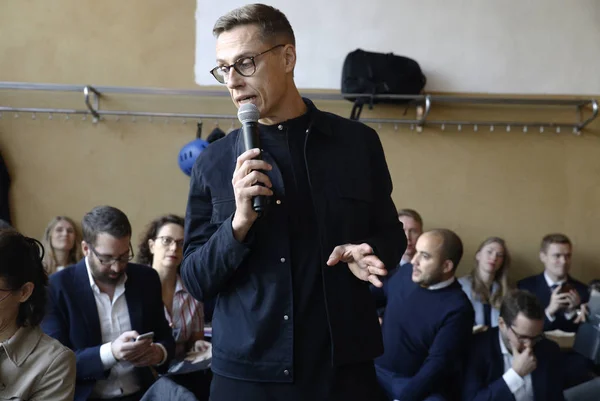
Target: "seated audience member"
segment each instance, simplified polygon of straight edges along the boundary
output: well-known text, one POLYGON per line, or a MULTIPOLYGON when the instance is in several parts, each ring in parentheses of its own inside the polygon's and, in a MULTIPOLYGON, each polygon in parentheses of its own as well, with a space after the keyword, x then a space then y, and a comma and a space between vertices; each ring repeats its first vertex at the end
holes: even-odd
MULTIPOLYGON (((138 262, 151 266, 158 272, 161 282, 165 316, 171 328, 176 345, 175 359, 184 359, 189 351, 203 349, 204 329, 204 323, 203 304, 192 297, 185 288, 179 274, 180 265, 183 257, 184 218, 174 215, 165 215, 156 219, 149 224, 146 231, 143 235, 139 247, 138 262)), ((173 376, 174 381, 192 391, 199 400, 207 400, 209 395, 211 373, 208 369, 203 371, 199 371, 173 376)))
POLYGON ((168 366, 168 362, 174 353, 174 340, 165 316, 161 296, 161 286, 158 274, 146 266, 130 263, 134 256, 130 241, 131 228, 128 218, 121 210, 108 206, 98 206, 85 215, 82 222, 83 234, 82 248, 85 258, 75 265, 54 274, 50 277, 49 299, 49 311, 42 324, 43 331, 75 351, 77 359, 77 380, 75 394, 75 401, 103 399, 138 401, 155 379, 151 367, 162 373, 168 366), (136 338, 152 331, 150 338, 136 338))
MULTIPOLYGON (((398 211, 398 220, 402 223, 407 240, 407 245, 404 253, 399 263, 398 267, 401 267, 407 264, 410 264, 412 259, 416 252, 415 247, 417 241, 423 230, 423 222, 422 218, 418 212, 412 209, 402 209, 398 211)), ((396 269, 392 269, 388 274, 388 279, 395 270, 396 269)))
POLYGON ((59 342, 43 333, 39 326, 45 312, 47 275, 43 267, 40 252, 44 250, 37 241, 23 236, 12 229, 2 229, 0 233, 0 399, 29 400, 43 401, 52 400, 72 400, 75 387, 76 366, 74 353, 59 342))
POLYGON ((462 286, 463 290, 472 303, 475 314, 475 324, 478 329, 484 330, 490 327, 496 327, 498 324, 499 308, 504 296, 508 291, 508 269, 510 265, 510 256, 504 240, 497 237, 490 237, 480 244, 475 255, 476 264, 470 274, 460 278, 459 282, 462 286))
MULTIPOLYGON (((404 231, 407 241, 406 249, 398 265, 399 266, 394 266, 388 270, 388 274, 382 278, 383 281, 388 280, 397 272, 398 268, 407 265, 407 269, 411 267, 410 263, 415 253, 415 245, 423 230, 423 222, 422 218, 418 212, 412 209, 402 209, 398 211, 398 219, 403 225, 404 231)), ((370 290, 376 300, 378 307, 378 313, 381 322, 385 311, 383 288, 370 284, 370 290)))
POLYGON ((384 354, 375 360, 378 380, 390 399, 410 401, 455 399, 462 379, 462 366, 471 337, 474 318, 473 308, 454 276, 463 252, 462 241, 453 231, 440 229, 423 233, 416 242, 416 250, 411 266, 405 265, 389 280, 384 283, 384 289, 388 301, 385 318, 382 327, 384 346, 384 354))
POLYGON ((172 330, 176 346, 175 358, 182 358, 193 347, 195 342, 204 338, 203 331, 203 311, 202 304, 193 298, 184 287, 179 274, 179 270, 182 259, 183 232, 184 218, 174 215, 167 215, 158 218, 151 222, 143 235, 139 246, 138 259, 139 263, 152 266, 157 272, 160 277, 165 316, 172 330))
POLYGON ((463 401, 486 401, 490 400, 501 401, 563 401, 564 378, 559 347, 556 343, 544 338, 543 332, 544 324, 544 309, 535 295, 523 290, 514 290, 506 295, 501 307, 498 327, 490 329, 473 337, 466 369, 463 401))
MULTIPOLYGON (((581 322, 585 321, 586 313, 585 305, 589 299, 589 293, 586 285, 572 278, 569 273, 571 267, 572 245, 568 237, 562 234, 549 234, 543 238, 540 250, 540 259, 544 265, 544 271, 540 274, 526 278, 518 282, 518 288, 527 290, 535 295, 545 309, 544 331, 559 330, 567 332, 576 332, 581 322)), ((579 354, 573 351, 566 350, 563 354, 565 366, 569 366, 567 373, 567 388, 590 379, 591 363, 579 354)))
POLYGON ((74 221, 65 216, 56 216, 48 225, 44 233, 42 242, 46 251, 43 262, 48 274, 52 274, 62 269, 67 266, 77 263, 82 257, 80 245, 81 239, 74 221))
POLYGON ((578 312, 581 305, 588 302, 589 296, 587 286, 579 281, 572 278, 569 273, 571 267, 572 245, 568 237, 562 234, 550 234, 543 238, 540 250, 540 259, 544 265, 544 271, 540 274, 523 279, 518 282, 518 288, 527 290, 537 296, 545 310, 545 318, 544 331, 557 329, 567 332, 576 332, 580 321, 584 317, 578 317, 578 312))

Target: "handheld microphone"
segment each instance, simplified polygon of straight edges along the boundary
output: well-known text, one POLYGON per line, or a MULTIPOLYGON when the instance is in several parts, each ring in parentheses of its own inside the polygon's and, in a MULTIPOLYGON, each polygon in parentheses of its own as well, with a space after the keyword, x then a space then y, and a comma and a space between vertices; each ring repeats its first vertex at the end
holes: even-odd
MULTIPOLYGON (((245 149, 245 151, 255 148, 260 148, 258 122, 260 115, 258 108, 253 103, 246 103, 241 105, 238 111, 238 118, 242 125, 242 133, 245 149)), ((268 199, 265 195, 254 196, 252 200, 253 204, 253 210, 261 217, 266 210, 268 199)), ((260 154, 254 159, 262 160, 262 155, 260 154)), ((258 185, 262 185, 260 182, 258 185)))

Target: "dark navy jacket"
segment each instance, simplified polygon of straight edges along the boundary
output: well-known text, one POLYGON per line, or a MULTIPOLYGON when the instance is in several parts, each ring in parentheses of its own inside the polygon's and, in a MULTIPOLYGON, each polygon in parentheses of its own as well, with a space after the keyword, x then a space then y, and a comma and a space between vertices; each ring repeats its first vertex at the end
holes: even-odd
MULTIPOLYGON (((41 326, 44 332, 75 352, 77 376, 75 395, 75 401, 87 400, 97 380, 108 378, 109 371, 105 371, 100 356, 100 347, 103 343, 96 301, 89 280, 85 260, 83 259, 75 265, 70 266, 50 276, 48 309, 41 326)), ((169 356, 167 361, 156 369, 162 372, 168 368, 169 362, 175 351, 175 345, 171 330, 165 317, 161 294, 161 284, 157 273, 151 267, 129 263, 126 272, 125 293, 132 329, 139 333, 154 332, 154 342, 163 344, 169 356)), ((137 368, 136 372, 143 388, 147 388, 152 384, 153 376, 150 368, 137 368)))
MULTIPOLYGON (((192 172, 185 225, 184 259, 181 268, 181 276, 189 292, 199 300, 217 298, 213 319, 213 371, 224 376, 255 381, 289 382, 293 381, 293 304, 288 217, 294 211, 288 209, 282 177, 277 165, 266 151, 262 157, 274 167, 268 173, 273 185, 274 194, 269 212, 254 223, 245 243, 234 240, 231 225, 236 206, 231 182, 237 158, 245 150, 239 129, 212 144, 200 154, 192 172)), ((311 120, 305 145, 305 159, 312 199, 319 224, 320 254, 329 327, 315 327, 315 330, 328 330, 332 340, 332 362, 337 365, 371 360, 383 352, 382 338, 375 308, 367 283, 356 278, 344 263, 329 268, 325 262, 336 245, 367 242, 387 267, 396 266, 405 248, 406 240, 391 197, 392 184, 382 146, 376 132, 363 124, 320 111, 310 101, 305 100, 311 114, 311 120)))
MULTIPOLYGON (((549 306, 552 292, 547 283, 544 276, 544 272, 538 275, 528 277, 519 281, 518 284, 518 288, 529 291, 536 296, 544 308, 549 306)), ((563 312, 559 311, 556 315, 554 321, 550 322, 546 316, 544 324, 544 331, 556 330, 557 329, 568 332, 576 332, 579 325, 573 322, 574 318, 571 321, 566 319, 563 312)), ((589 292, 586 285, 568 276, 567 281, 570 284, 576 289, 581 299, 582 304, 589 302, 589 292)))
MULTIPOLYGON (((503 378, 504 371, 504 360, 499 341, 499 328, 495 327, 474 336, 466 369, 465 382, 463 393, 463 401, 514 401, 514 397, 503 378)), ((560 351, 558 345, 550 340, 545 339, 534 346, 534 353, 537 359, 537 367, 531 374, 532 384, 535 401, 564 401, 563 393, 564 377, 560 359, 560 351)))

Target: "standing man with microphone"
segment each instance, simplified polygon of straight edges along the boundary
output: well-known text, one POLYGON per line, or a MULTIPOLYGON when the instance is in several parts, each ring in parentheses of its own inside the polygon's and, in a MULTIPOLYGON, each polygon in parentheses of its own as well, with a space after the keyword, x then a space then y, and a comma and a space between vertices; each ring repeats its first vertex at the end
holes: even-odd
POLYGON ((211 145, 198 158, 192 172, 185 225, 184 259, 180 273, 189 292, 199 300, 217 299, 213 321, 213 345, 211 401, 292 401, 375 400, 379 390, 372 360, 383 352, 382 337, 368 283, 380 286, 387 267, 396 266, 405 248, 406 240, 391 197, 392 183, 378 134, 363 124, 318 110, 310 100, 301 98, 293 79, 296 56, 294 33, 285 15, 270 6, 255 4, 232 10, 215 23, 217 65, 210 73, 227 87, 244 126, 211 145))

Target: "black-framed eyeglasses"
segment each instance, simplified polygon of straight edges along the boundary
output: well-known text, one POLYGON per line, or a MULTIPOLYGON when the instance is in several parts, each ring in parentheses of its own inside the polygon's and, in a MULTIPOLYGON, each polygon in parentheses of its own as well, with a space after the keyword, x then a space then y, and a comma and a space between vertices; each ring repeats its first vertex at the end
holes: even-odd
POLYGON ((175 240, 175 239, 169 236, 160 236, 155 238, 156 240, 160 240, 160 242, 163 246, 168 247, 170 247, 174 242, 176 245, 176 247, 181 248, 183 247, 184 240, 183 239, 179 240, 175 240))
POLYGON ((543 333, 537 336, 533 337, 526 336, 516 333, 512 326, 509 326, 510 329, 516 337, 517 339, 520 343, 524 343, 526 341, 530 341, 532 345, 534 345, 538 343, 546 337, 543 333))
POLYGON ((240 58, 234 64, 229 65, 218 66, 209 71, 219 83, 224 84, 227 82, 231 68, 234 68, 235 71, 242 76, 249 77, 253 75, 256 71, 256 65, 255 58, 271 51, 279 47, 285 46, 285 44, 279 44, 253 56, 240 58))
POLYGON ((131 243, 129 243, 129 250, 127 255, 123 255, 117 258, 110 255, 104 255, 100 254, 96 251, 92 245, 89 245, 91 250, 102 265, 107 266, 111 266, 116 263, 120 264, 124 264, 134 259, 134 252, 131 243))
POLYGON ((14 290, 10 289, 0 289, 0 292, 6 292, 7 294, 1 297, 0 298, 0 302, 1 302, 8 298, 14 290))

